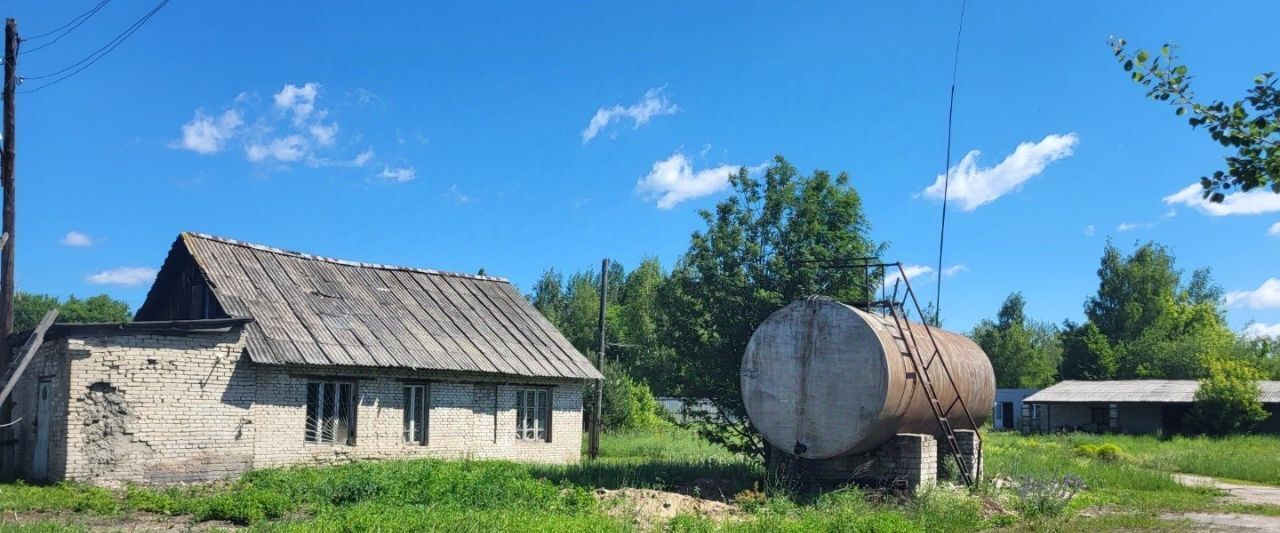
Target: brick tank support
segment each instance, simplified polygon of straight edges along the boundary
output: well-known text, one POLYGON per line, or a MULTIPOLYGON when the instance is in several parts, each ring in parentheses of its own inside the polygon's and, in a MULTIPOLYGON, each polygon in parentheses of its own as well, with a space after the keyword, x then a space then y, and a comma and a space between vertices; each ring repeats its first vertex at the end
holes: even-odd
MULTIPOLYGON (((961 457, 972 479, 980 481, 983 471, 983 461, 981 445, 974 430, 954 430, 961 453, 961 457)), ((947 450, 945 442, 939 440, 937 449, 938 467, 938 478, 956 482, 962 483, 955 461, 947 450)))
POLYGON ((938 466, 937 440, 932 436, 924 434, 899 434, 878 448, 868 453, 819 460, 798 458, 775 448, 771 448, 770 467, 775 473, 782 474, 802 483, 855 483, 866 486, 881 488, 901 488, 914 490, 935 485, 937 480, 938 466))
POLYGON ((972 430, 955 430, 955 434, 961 451, 961 457, 966 466, 971 477, 976 482, 982 479, 984 468, 983 452, 981 448, 981 441, 979 440, 976 432, 972 430))

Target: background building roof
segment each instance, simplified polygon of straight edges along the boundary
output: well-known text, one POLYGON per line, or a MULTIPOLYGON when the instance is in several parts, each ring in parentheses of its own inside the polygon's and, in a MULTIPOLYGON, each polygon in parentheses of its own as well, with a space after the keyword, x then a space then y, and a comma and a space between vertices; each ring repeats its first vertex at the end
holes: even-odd
MULTIPOLYGON (((1042 390, 1024 400, 1030 403, 1131 403, 1136 402, 1159 403, 1191 403, 1194 399, 1194 395, 1199 386, 1196 380, 1114 380, 1112 381, 1063 381, 1042 390)), ((1260 400, 1265 403, 1280 403, 1280 381, 1260 381, 1260 400)))

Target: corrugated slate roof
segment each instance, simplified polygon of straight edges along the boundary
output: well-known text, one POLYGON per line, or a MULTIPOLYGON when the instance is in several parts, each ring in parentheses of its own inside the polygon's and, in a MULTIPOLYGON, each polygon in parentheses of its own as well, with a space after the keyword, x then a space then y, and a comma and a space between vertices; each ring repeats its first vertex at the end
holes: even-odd
POLYGON ((334 259, 295 252, 198 233, 183 233, 174 247, 173 253, 189 253, 207 280, 219 304, 228 315, 253 318, 246 326, 246 342, 251 360, 255 363, 387 367, 490 373, 514 376, 599 379, 601 373, 505 279, 334 259))
MULTIPOLYGON (((1024 402, 1033 403, 1191 403, 1200 384, 1194 380, 1115 380, 1113 381, 1064 381, 1044 389, 1025 399, 1024 402)), ((1280 403, 1280 381, 1262 381, 1258 383, 1261 390, 1260 399, 1263 403, 1280 403)))

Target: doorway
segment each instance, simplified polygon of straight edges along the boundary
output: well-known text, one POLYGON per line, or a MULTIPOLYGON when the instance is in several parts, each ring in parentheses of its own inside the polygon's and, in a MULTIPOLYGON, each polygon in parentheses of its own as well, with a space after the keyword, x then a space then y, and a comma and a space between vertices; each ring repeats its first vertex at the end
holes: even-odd
POLYGON ((43 481, 48 479, 48 467, 50 422, 52 411, 52 381, 48 379, 40 379, 37 386, 37 408, 34 422, 36 433, 36 437, 32 462, 32 476, 37 480, 43 481))

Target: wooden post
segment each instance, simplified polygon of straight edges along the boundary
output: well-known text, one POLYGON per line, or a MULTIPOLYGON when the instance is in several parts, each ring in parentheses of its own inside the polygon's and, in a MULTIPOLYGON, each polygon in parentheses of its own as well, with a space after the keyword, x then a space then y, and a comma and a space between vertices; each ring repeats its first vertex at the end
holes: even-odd
MULTIPOLYGON (((0 154, 0 187, 3 191, 2 229, 8 240, 0 251, 0 337, 0 372, 8 371, 13 355, 8 338, 13 331, 14 313, 14 249, 15 245, 14 220, 15 126, 15 95, 17 83, 17 64, 19 41, 16 20, 8 17, 5 30, 3 96, 3 145, 0 154)), ((0 448, 0 476, 7 476, 12 470, 15 455, 13 447, 0 448)), ((0 420, 8 421, 11 417, 12 405, 0 405, 0 420)), ((10 434, 6 430, 5 437, 10 434)))
MULTIPOLYGON (((605 369, 605 355, 607 343, 605 322, 607 301, 608 283, 608 271, 609 261, 606 257, 602 262, 600 289, 599 322, 599 336, 600 342, 597 366, 602 375, 605 369)), ((596 396, 589 443, 589 458, 594 459, 598 458, 600 435, 602 428, 602 414, 603 390, 606 379, 600 379, 596 385, 596 396)))
POLYGON ((15 215, 15 116, 15 94, 17 83, 16 73, 19 41, 16 20, 10 17, 6 23, 5 40, 3 102, 3 158, 0 162, 0 185, 3 189, 3 200, 2 231, 8 235, 7 245, 0 252, 0 305, 3 305, 3 314, 0 318, 0 342, 4 343, 3 357, 6 366, 12 355, 7 344, 7 336, 13 332, 14 312, 13 308, 14 294, 14 254, 16 235, 14 231, 15 215))
MULTIPOLYGON (((0 393, 0 405, 4 404, 31 360, 42 344, 46 333, 53 324, 59 311, 55 308, 47 312, 28 338, 21 351, 18 365, 12 372, 5 375, 5 383, 0 393)), ((10 421, 6 419, 3 423, 7 424, 10 421)))

